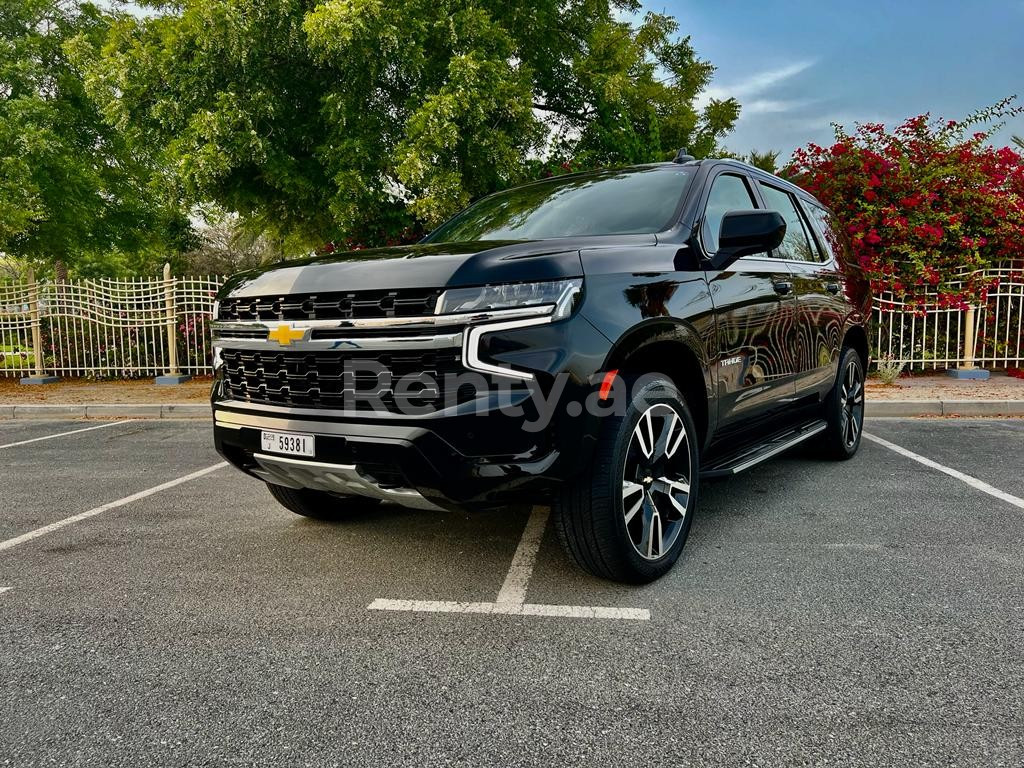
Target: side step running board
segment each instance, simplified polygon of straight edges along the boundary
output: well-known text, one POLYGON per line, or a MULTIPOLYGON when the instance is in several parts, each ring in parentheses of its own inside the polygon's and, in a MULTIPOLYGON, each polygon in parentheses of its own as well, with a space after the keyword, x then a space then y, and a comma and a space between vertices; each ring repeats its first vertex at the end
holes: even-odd
POLYGON ((734 455, 728 456, 702 470, 701 478, 709 478, 727 476, 737 474, 781 453, 826 429, 828 424, 823 420, 817 420, 771 437, 765 442, 734 455))

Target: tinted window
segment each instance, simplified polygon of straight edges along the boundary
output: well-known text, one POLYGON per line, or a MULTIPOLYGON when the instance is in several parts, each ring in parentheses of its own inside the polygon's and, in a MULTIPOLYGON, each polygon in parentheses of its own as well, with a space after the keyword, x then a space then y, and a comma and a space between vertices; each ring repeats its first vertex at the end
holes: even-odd
POLYGON ((816 262, 822 260, 807 230, 804 220, 796 206, 796 202, 792 195, 780 189, 761 184, 762 193, 767 209, 778 211, 786 221, 787 227, 784 241, 773 253, 774 257, 792 260, 816 262))
POLYGON ((729 174, 723 174, 716 177, 711 188, 705 210, 702 228, 702 242, 708 255, 718 252, 718 242, 722 221, 726 213, 731 211, 756 209, 756 205, 746 183, 741 177, 729 174))
POLYGON ((829 212, 819 206, 812 204, 805 204, 805 208, 809 213, 820 236, 819 239, 828 256, 832 259, 838 261, 842 252, 842 248, 834 218, 829 212))
POLYGON ((438 229, 426 239, 430 242, 449 242, 556 238, 572 236, 655 233, 672 227, 676 209, 692 178, 692 169, 688 168, 653 169, 602 172, 580 176, 567 176, 518 187, 484 198, 438 229))

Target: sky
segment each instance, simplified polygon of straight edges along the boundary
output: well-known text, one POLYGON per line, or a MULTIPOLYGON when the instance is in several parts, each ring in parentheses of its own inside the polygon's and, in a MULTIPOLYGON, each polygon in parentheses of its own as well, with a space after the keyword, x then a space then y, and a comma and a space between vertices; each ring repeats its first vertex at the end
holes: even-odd
MULTIPOLYGON (((705 98, 736 96, 743 110, 735 129, 723 142, 732 152, 778 149, 786 159, 794 148, 810 142, 832 143, 831 121, 853 128, 853 122, 882 122, 892 126, 913 115, 930 112, 935 116, 955 120, 1011 94, 1018 94, 1018 104, 1024 104, 1024 0, 910 0, 837 2, 833 0, 746 0, 646 0, 645 9, 676 16, 681 34, 689 35, 698 55, 718 67, 705 98)), ((992 138, 996 145, 1008 144, 1012 133, 1024 137, 1024 116, 1016 116, 992 138)))

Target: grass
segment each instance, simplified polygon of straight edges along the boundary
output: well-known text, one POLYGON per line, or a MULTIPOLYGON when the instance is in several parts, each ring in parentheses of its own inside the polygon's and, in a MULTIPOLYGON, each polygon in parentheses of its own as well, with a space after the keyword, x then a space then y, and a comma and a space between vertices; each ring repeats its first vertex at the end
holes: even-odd
POLYGON ((0 369, 28 368, 34 366, 34 355, 31 349, 9 344, 7 345, 0 345, 0 369))

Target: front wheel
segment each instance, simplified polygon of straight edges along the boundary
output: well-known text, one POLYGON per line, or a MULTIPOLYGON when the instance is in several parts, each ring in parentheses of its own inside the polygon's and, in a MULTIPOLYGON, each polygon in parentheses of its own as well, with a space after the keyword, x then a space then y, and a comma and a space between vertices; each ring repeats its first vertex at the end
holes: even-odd
POLYGON ((606 417, 590 469, 574 481, 568 482, 555 502, 554 519, 557 532, 568 554, 579 566, 599 577, 630 583, 648 583, 665 574, 678 559, 688 535, 696 506, 699 477, 699 439, 688 406, 678 390, 667 378, 654 375, 635 387, 625 414, 606 417))
POLYGON ((828 426, 822 435, 822 444, 828 456, 836 460, 847 460, 855 455, 860 445, 863 426, 865 396, 863 364, 859 354, 853 348, 844 348, 841 358, 836 381, 825 402, 825 416, 828 426))

